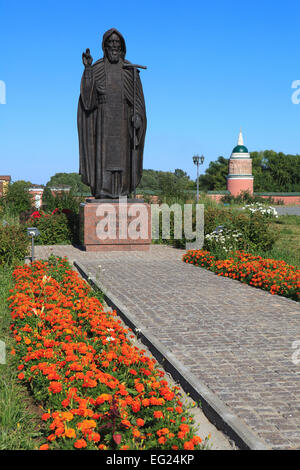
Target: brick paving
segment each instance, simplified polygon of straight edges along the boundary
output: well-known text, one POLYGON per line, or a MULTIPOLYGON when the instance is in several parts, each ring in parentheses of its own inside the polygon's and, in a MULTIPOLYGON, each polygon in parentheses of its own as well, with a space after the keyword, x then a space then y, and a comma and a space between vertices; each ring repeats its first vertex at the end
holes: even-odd
POLYGON ((292 363, 293 342, 300 339, 300 307, 298 303, 242 284, 236 281, 218 276, 204 269, 183 263, 181 258, 184 251, 153 244, 149 252, 83 252, 71 246, 36 247, 36 257, 46 258, 51 254, 68 257, 70 261, 78 260, 92 276, 96 276, 147 329, 169 351, 199 380, 213 392, 261 439, 274 449, 300 449, 300 364, 296 365, 292 363))

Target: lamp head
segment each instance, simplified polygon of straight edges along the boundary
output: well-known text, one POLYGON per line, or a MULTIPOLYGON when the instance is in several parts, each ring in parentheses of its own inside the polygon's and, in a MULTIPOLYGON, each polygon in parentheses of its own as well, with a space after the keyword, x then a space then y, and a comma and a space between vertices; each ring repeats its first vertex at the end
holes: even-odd
POLYGON ((40 235, 40 234, 39 230, 35 227, 28 227, 27 230, 27 235, 30 237, 36 237, 40 235))

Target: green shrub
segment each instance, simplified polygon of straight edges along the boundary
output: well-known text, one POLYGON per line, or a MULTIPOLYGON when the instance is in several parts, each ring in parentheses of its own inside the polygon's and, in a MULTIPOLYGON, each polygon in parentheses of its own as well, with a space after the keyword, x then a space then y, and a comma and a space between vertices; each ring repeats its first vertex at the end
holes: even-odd
POLYGON ((32 185, 28 182, 22 181, 16 181, 8 186, 7 192, 3 199, 3 201, 7 209, 9 209, 12 214, 18 215, 22 212, 29 210, 32 206, 32 198, 27 189, 32 185))
POLYGON ((212 253, 219 259, 224 259, 230 252, 238 250, 243 247, 243 234, 237 230, 231 230, 220 226, 211 233, 207 234, 204 241, 204 248, 212 253))
POLYGON ((73 191, 63 191, 60 193, 52 194, 50 188, 46 187, 44 191, 43 198, 43 205, 47 212, 51 212, 56 209, 62 210, 67 209, 77 214, 79 213, 79 206, 81 201, 82 203, 85 197, 76 196, 73 191))
POLYGON ((0 226, 0 265, 6 265, 11 266, 16 262, 20 262, 24 260, 24 258, 28 252, 28 249, 30 241, 27 235, 26 231, 22 226, 10 225, 0 226))
MULTIPOLYGON (((251 252, 256 251, 267 251, 271 250, 275 242, 275 234, 271 229, 270 224, 266 217, 261 212, 247 212, 214 206, 205 206, 204 215, 204 232, 205 236, 214 232, 217 227, 222 225, 227 233, 235 233, 239 231, 240 235, 237 246, 234 236, 231 241, 229 239, 228 247, 234 242, 233 249, 244 249, 251 252)), ((187 240, 184 235, 184 231, 182 228, 183 237, 180 239, 174 239, 174 217, 171 212, 170 221, 170 240, 162 239, 162 232, 160 226, 160 238, 154 242, 172 245, 177 248, 185 248, 187 240)), ((213 242, 213 246, 209 246, 206 239, 206 244, 203 248, 210 249, 216 256, 219 251, 224 251, 222 247, 217 243, 213 242)), ((196 218, 195 211, 193 211, 192 226, 192 230, 196 232, 196 218)))
POLYGON ((258 195, 252 194, 248 191, 242 191, 236 196, 235 196, 231 194, 227 194, 222 197, 221 200, 222 203, 237 204, 245 204, 243 203, 249 204, 253 203, 270 204, 283 204, 282 200, 277 202, 270 196, 267 198, 258 195))
POLYGON ((254 252, 258 250, 264 252, 272 249, 276 239, 275 233, 271 229, 270 224, 266 217, 258 211, 253 213, 240 213, 230 218, 226 223, 226 227, 240 231, 243 235, 243 242, 244 244, 243 249, 249 252, 254 252))
POLYGON ((66 214, 62 213, 57 213, 53 215, 47 214, 43 214, 39 217, 29 219, 26 223, 26 227, 34 226, 40 231, 40 235, 36 238, 35 243, 39 245, 71 244, 74 239, 74 234, 72 228, 72 224, 69 218, 66 214))

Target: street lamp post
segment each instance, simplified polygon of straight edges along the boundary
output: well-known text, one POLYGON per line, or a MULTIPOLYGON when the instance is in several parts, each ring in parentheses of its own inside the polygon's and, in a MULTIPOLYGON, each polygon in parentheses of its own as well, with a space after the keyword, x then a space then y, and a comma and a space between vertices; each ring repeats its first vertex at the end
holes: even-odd
POLYGON ((39 236, 40 234, 39 230, 35 227, 28 227, 27 229, 27 233, 28 237, 31 237, 31 243, 32 241, 31 248, 31 262, 34 262, 34 238, 39 236))
POLYGON ((197 199, 197 203, 199 200, 199 164, 203 164, 204 160, 204 156, 202 154, 201 158, 199 155, 195 155, 194 157, 193 155, 193 162, 196 166, 197 165, 197 199))

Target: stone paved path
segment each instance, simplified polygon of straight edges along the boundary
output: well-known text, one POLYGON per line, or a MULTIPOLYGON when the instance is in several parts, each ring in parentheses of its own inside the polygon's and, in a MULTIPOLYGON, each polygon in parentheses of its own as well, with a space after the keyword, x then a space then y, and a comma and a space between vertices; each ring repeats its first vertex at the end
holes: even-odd
POLYGON ((72 247, 36 247, 36 257, 47 258, 51 252, 60 256, 67 256, 71 262, 78 260, 91 275, 97 275, 103 284, 112 291, 135 317, 197 378, 221 399, 253 432, 273 449, 300 449, 300 364, 294 365, 292 355, 295 351, 292 347, 293 342, 300 339, 300 307, 298 303, 242 284, 236 281, 218 276, 204 269, 183 263, 181 259, 183 251, 163 246, 152 245, 149 252, 125 252, 87 253, 72 247))

